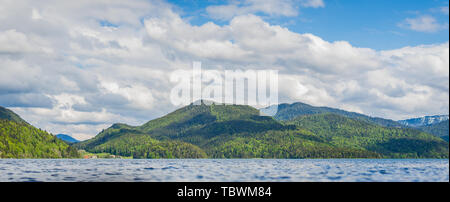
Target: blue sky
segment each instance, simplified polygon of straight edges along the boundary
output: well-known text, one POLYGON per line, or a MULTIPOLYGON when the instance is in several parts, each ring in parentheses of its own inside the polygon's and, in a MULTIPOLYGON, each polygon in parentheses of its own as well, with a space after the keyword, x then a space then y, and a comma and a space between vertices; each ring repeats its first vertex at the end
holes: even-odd
MULTIPOLYGON (((311 33, 328 41, 338 41, 342 40, 350 42, 354 46, 371 48, 377 50, 395 49, 407 46, 414 46, 424 44, 433 44, 445 42, 449 40, 448 22, 448 0, 330 0, 323 0, 324 7, 314 8, 303 8, 299 6, 297 16, 270 16, 261 12, 252 14, 263 16, 269 23, 289 28, 291 31, 299 33, 311 33), (417 19, 424 16, 427 16, 435 19, 436 25, 443 26, 435 31, 420 31, 408 29, 408 25, 404 25, 406 19, 417 19)), ((195 25, 201 25, 210 21, 220 25, 227 24, 228 20, 219 20, 210 17, 206 11, 207 6, 227 5, 234 1, 202 0, 169 0, 169 2, 175 5, 182 17, 188 20, 195 25)), ((294 2, 293 5, 299 5, 299 2, 294 2)))

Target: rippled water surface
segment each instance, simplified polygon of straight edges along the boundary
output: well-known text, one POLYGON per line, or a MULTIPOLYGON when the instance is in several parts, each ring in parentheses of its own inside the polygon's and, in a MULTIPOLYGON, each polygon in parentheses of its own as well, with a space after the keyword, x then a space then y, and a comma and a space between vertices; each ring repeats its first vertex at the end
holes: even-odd
POLYGON ((244 159, 179 159, 175 160, 159 159, 146 160, 126 159, 0 159, 0 181, 127 181, 223 181, 227 182, 236 181, 361 181, 449 181, 449 160, 425 159, 414 160, 410 159, 338 159, 308 160, 244 159))

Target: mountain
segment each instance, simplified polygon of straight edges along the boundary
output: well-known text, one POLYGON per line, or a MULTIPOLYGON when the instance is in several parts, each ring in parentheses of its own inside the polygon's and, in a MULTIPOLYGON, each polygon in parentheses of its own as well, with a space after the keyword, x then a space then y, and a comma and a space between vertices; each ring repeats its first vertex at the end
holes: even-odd
POLYGON ((397 121, 403 125, 411 127, 419 127, 424 126, 437 124, 444 121, 448 121, 449 119, 449 115, 437 115, 433 116, 426 116, 422 117, 403 120, 397 121))
POLYGON ((270 117, 259 116, 259 111, 253 107, 238 105, 222 105, 218 104, 206 105, 195 105, 191 104, 160 118, 152 120, 140 126, 131 126, 124 124, 115 124, 102 132, 92 139, 75 144, 79 148, 92 152, 107 152, 123 156, 130 155, 136 158, 151 158, 155 157, 164 158, 170 157, 175 158, 199 158, 197 156, 213 158, 318 158, 326 156, 331 158, 348 157, 365 157, 376 158, 381 156, 376 153, 355 149, 338 148, 316 139, 313 135, 306 131, 297 130, 295 126, 286 126, 270 117), (175 147, 183 147, 185 151, 181 152, 175 147))
POLYGON ((386 157, 393 158, 448 158, 449 147, 448 143, 439 138, 421 131, 410 128, 400 128, 384 127, 365 121, 349 118, 335 114, 330 113, 326 114, 319 114, 300 116, 288 122, 310 131, 314 133, 318 138, 322 138, 327 142, 336 146, 362 149, 375 152, 381 154, 386 157))
POLYGON ((360 120, 376 124, 387 127, 401 127, 401 124, 393 120, 374 117, 372 117, 362 114, 354 112, 349 112, 344 110, 327 107, 317 107, 306 104, 301 102, 297 102, 292 104, 282 104, 276 105, 261 109, 260 108, 261 112, 269 114, 274 108, 278 107, 277 113, 273 116, 276 120, 285 121, 293 120, 299 116, 318 114, 331 113, 337 114, 346 117, 360 120))
POLYGON ((64 134, 57 134, 56 137, 60 139, 69 143, 73 143, 80 142, 80 141, 68 135, 64 134))
POLYGON ((16 122, 17 123, 18 123, 29 124, 19 116, 12 111, 8 109, 1 106, 0 107, 0 119, 2 119, 16 122))
POLYGON ((29 124, 12 111, 6 108, 0 107, 0 158, 78 158, 79 155, 77 150, 58 138, 47 132, 36 128, 29 124))
POLYGON ((109 128, 104 130, 92 139, 74 144, 78 148, 91 152, 104 152, 124 156, 132 156, 136 158, 285 158, 389 158, 393 157, 406 158, 443 158, 448 157, 448 144, 436 137, 413 129, 402 129, 388 128, 366 121, 348 118, 344 116, 337 115, 333 118, 318 122, 311 128, 314 122, 296 119, 290 122, 281 122, 269 116, 259 116, 259 110, 249 106, 237 105, 224 105, 215 103, 211 105, 202 104, 198 105, 192 104, 179 109, 162 117, 150 121, 140 126, 132 126, 124 124, 114 124, 109 128), (399 143, 404 150, 396 150, 390 147, 399 143), (414 147, 425 143, 429 146, 420 149, 414 147), (335 119, 344 120, 341 124, 334 125, 335 119), (366 127, 374 129, 369 133, 363 133, 366 127), (340 127, 345 123, 348 128, 344 129, 340 127), (355 130, 365 135, 354 134, 355 130), (340 136, 344 143, 338 140, 340 136))
POLYGON ((408 127, 415 128, 419 130, 423 131, 441 138, 447 141, 448 143, 449 135, 449 116, 447 115, 437 115, 433 116, 427 116, 409 119, 397 121, 400 123, 408 127))
POLYGON ((449 140, 449 120, 447 120, 439 123, 428 125, 421 126, 417 127, 417 129, 428 133, 440 137, 448 142, 449 140))

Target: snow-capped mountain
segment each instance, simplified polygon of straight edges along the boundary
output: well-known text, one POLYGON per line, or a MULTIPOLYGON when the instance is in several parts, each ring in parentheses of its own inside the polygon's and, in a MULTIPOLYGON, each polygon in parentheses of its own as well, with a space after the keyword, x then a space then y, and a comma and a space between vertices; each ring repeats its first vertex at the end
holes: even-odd
POLYGON ((406 126, 414 127, 418 127, 427 125, 431 125, 439 123, 443 121, 445 121, 449 120, 449 115, 436 115, 434 116, 427 116, 416 118, 409 119, 405 120, 399 120, 398 122, 406 126))

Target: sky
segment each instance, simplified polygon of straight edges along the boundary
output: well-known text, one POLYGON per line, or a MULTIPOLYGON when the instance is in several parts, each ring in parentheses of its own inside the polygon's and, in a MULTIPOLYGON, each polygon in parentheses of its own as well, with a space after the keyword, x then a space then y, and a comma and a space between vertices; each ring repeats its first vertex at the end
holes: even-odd
POLYGON ((170 101, 170 91, 175 84, 170 82, 170 73, 179 69, 190 70, 194 61, 201 61, 204 69, 225 69, 230 67, 244 70, 257 68, 279 70, 279 102, 303 102, 317 106, 328 106, 396 120, 420 116, 449 113, 449 0, 412 1, 402 0, 229 0, 222 1, 216 0, 193 1, 181 0, 132 0, 60 1, 56 0, 32 1, 0 0, 0 106, 8 107, 32 124, 55 134, 64 133, 83 140, 94 136, 103 129, 117 122, 139 125, 177 109, 170 101))

